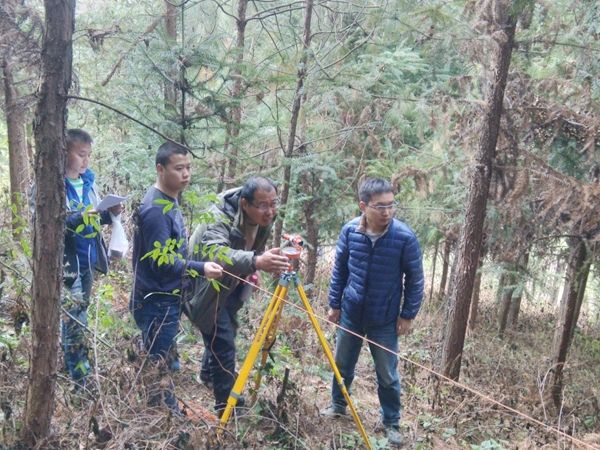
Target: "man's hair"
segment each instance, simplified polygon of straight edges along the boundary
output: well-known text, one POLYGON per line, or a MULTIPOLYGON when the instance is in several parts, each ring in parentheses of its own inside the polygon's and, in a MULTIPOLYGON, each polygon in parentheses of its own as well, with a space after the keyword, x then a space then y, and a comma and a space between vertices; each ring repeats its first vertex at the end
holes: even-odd
POLYGON ((390 182, 386 180, 379 178, 368 178, 362 182, 359 188, 359 200, 365 203, 368 203, 374 195, 378 195, 386 193, 394 193, 390 182))
POLYGON ((89 133, 81 129, 68 129, 66 133, 66 145, 67 151, 70 151, 75 143, 82 143, 92 145, 93 141, 89 133))
POLYGON ((274 182, 269 178, 261 176, 253 176, 246 180, 246 181, 242 187, 240 197, 245 199, 249 202, 253 202, 255 192, 259 190, 269 192, 274 189, 277 193, 277 188, 274 182))
POLYGON ((187 155, 188 151, 187 148, 177 143, 170 141, 166 141, 159 147, 156 154, 155 163, 156 165, 160 164, 164 167, 166 167, 170 161, 170 157, 175 154, 187 155))

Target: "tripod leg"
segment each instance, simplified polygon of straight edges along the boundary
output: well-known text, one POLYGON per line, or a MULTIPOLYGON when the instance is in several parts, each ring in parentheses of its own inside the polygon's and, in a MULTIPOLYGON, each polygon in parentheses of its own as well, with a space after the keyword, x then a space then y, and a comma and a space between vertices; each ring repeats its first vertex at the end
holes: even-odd
POLYGON ((347 390, 342 377, 337 366, 333 355, 330 349, 326 339, 320 327, 303 287, 298 279, 296 279, 296 285, 299 295, 308 314, 310 320, 317 334, 320 343, 325 353, 331 367, 334 373, 335 378, 346 401, 350 409, 352 416, 368 450, 371 450, 370 441, 347 390))
POLYGON ((261 383, 262 377, 262 372, 265 368, 268 356, 271 349, 275 342, 277 329, 279 321, 281 317, 283 307, 283 303, 280 303, 276 312, 275 313, 276 316, 267 333, 265 341, 262 348, 262 353, 260 365, 258 370, 255 376, 255 382, 254 391, 252 397, 252 402, 256 401, 256 396, 261 383))
POLYGON ((221 417, 220 422, 221 427, 217 431, 218 435, 222 433, 224 427, 229 419, 233 409, 236 405, 247 380, 253 365, 264 342, 271 326, 277 315, 279 306, 287 294, 288 290, 288 285, 281 285, 281 281, 276 289, 250 347, 248 354, 245 359, 227 401, 227 405, 221 417))

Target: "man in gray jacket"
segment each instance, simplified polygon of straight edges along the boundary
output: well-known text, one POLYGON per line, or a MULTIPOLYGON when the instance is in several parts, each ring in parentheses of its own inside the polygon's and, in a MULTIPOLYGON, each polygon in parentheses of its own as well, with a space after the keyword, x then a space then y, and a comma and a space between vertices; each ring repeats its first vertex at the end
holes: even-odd
POLYGON ((264 251, 277 211, 277 190, 272 181, 266 177, 255 176, 247 180, 243 186, 226 191, 219 195, 220 203, 212 208, 215 223, 198 225, 191 238, 189 247, 194 253, 194 259, 208 259, 208 255, 225 254, 227 261, 218 260, 223 265, 225 274, 219 282, 221 288, 217 291, 211 282, 197 277, 187 295, 184 311, 194 325, 202 332, 205 348, 202 378, 212 383, 215 400, 215 409, 220 413, 224 409, 235 380, 235 338, 237 326, 236 315, 243 303, 243 294, 245 286, 237 277, 244 278, 259 270, 274 273, 284 272, 288 266, 288 259, 276 248, 264 251))

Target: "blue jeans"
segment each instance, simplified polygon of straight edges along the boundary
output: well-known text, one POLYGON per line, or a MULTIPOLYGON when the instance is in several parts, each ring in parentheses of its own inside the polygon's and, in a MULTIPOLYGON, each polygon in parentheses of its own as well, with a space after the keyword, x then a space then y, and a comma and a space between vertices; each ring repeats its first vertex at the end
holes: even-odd
MULTIPOLYGON (((171 349, 174 345, 174 340, 179 328, 179 321, 181 309, 179 297, 157 294, 144 298, 132 298, 130 306, 135 322, 142 333, 142 338, 145 348, 148 353, 150 362, 158 365, 162 378, 167 376, 167 362, 171 349)), ((163 403, 173 410, 178 412, 177 400, 174 393, 174 387, 173 382, 169 379, 149 387, 149 406, 156 406, 163 403)))
MULTIPOLYGON (((385 347, 393 351, 393 354, 373 344, 369 344, 370 349, 375 365, 378 387, 378 394, 384 426, 398 427, 400 418, 400 394, 401 390, 400 379, 397 368, 398 359, 396 355, 398 348, 398 339, 395 321, 389 324, 374 326, 366 326, 352 320, 342 310, 340 321, 341 326, 385 347)), ((335 360, 346 387, 349 392, 355 373, 355 368, 362 345, 362 339, 343 330, 338 328, 336 338, 336 347, 335 360)), ((346 406, 346 401, 334 376, 332 387, 332 402, 335 407, 343 410, 346 406)))
POLYGON ((133 299, 130 306, 135 321, 142 334, 142 340, 151 360, 162 360, 166 361, 172 346, 179 327, 179 321, 181 308, 179 298, 174 296, 155 294, 148 297, 140 299, 133 299))
POLYGON ((88 358, 88 348, 85 333, 85 328, 87 325, 87 311, 90 299, 93 279, 93 272, 88 269, 79 274, 77 278, 71 287, 66 287, 61 303, 61 307, 65 309, 61 311, 61 338, 64 355, 65 364, 68 372, 72 379, 80 383, 84 383, 85 378, 90 371, 90 364, 88 358))

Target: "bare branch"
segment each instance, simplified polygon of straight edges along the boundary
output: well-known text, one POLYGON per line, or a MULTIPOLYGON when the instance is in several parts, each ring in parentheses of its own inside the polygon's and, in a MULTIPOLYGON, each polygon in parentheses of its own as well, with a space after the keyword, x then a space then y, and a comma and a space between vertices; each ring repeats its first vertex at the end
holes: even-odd
POLYGON ((187 149, 194 158, 199 158, 189 147, 168 137, 157 130, 133 117, 128 114, 102 102, 96 100, 78 96, 70 95, 66 98, 77 100, 93 103, 108 109, 129 119, 149 130, 166 140, 175 143, 187 149))
POLYGON ((136 40, 133 45, 123 52, 115 64, 110 72, 105 79, 101 82, 101 86, 106 86, 122 63, 131 50, 149 34, 155 30, 158 25, 164 18, 164 16, 160 16, 153 21, 146 29, 136 40))

